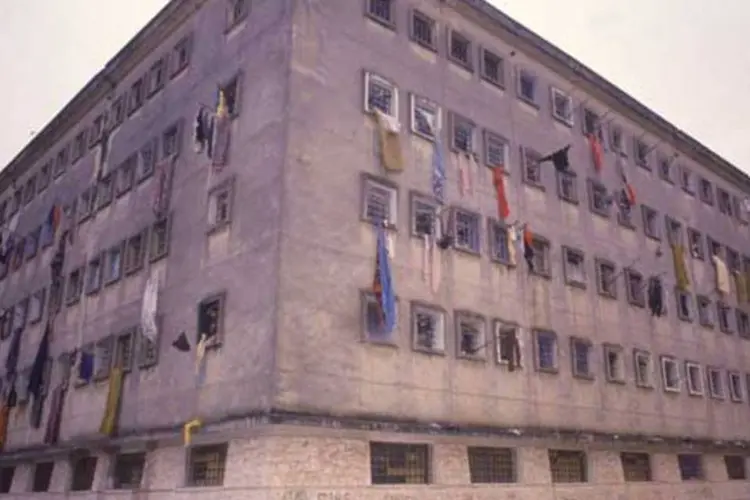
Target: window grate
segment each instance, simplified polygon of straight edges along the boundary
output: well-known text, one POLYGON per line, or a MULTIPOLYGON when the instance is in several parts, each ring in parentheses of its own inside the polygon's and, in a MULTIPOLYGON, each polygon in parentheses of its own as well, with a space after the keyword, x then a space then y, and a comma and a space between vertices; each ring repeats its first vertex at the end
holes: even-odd
POLYGON ((438 337, 440 328, 440 313, 436 311, 431 311, 420 308, 416 310, 414 314, 416 341, 416 346, 430 350, 442 350, 442 346, 438 337))
POLYGON ((626 482, 647 482, 652 481, 652 476, 650 458, 649 454, 645 453, 627 452, 623 452, 620 457, 624 476, 626 482))
POLYGON ((537 358, 538 368, 542 370, 555 370, 557 367, 557 347, 556 338, 554 334, 550 332, 536 332, 537 358))
POLYGON ((580 483, 587 482, 586 454, 582 451, 570 450, 550 450, 548 451, 552 480, 553 483, 580 483))
POLYGON ((368 0, 368 13, 372 16, 378 19, 386 22, 391 23, 393 19, 392 16, 392 0, 368 0))
POLYGON ((130 453, 116 456, 113 472, 113 489, 138 489, 141 485, 145 464, 145 453, 130 453))
POLYGON ((453 147, 457 150, 466 153, 474 153, 473 145, 474 125, 467 120, 456 117, 454 118, 453 135, 453 147))
POLYGON ((591 375, 590 366, 590 355, 591 347, 588 342, 578 339, 572 339, 572 350, 574 370, 574 374, 580 377, 588 377, 591 375))
POLYGON ((512 483, 516 481, 515 466, 515 459, 514 450, 507 448, 468 447, 468 455, 471 483, 512 483))
POLYGON ((693 454, 678 454, 678 464, 682 481, 693 480, 702 480, 704 477, 702 459, 701 455, 693 454))
POLYGON ((508 233, 508 229, 497 222, 493 222, 491 228, 491 249, 492 257, 496 260, 503 263, 510 263, 509 240, 508 233))
POLYGON ((412 37, 414 41, 423 46, 431 49, 434 48, 435 42, 434 34, 435 22, 430 18, 424 14, 418 11, 414 11, 412 17, 412 37))
POLYGON ((478 215, 461 211, 455 211, 455 235, 457 247, 467 250, 475 252, 479 251, 479 220, 478 215))
POLYGON ((396 111, 394 108, 394 95, 395 91, 394 87, 383 80, 370 75, 369 82, 367 91, 368 95, 368 110, 379 110, 387 115, 394 115, 396 111))
POLYGON ((32 492, 45 492, 49 490, 52 475, 54 468, 54 462, 44 462, 35 464, 32 481, 32 492))
POLYGON ((377 443, 379 442, 370 442, 371 478, 372 484, 427 484, 429 480, 428 446, 423 444, 377 443))
POLYGON ((222 486, 224 482, 225 468, 228 448, 228 444, 220 444, 195 447, 190 450, 188 462, 188 486, 199 487, 222 486))
POLYGON ((487 50, 482 50, 482 75, 485 80, 499 86, 504 86, 504 72, 503 59, 497 55, 487 50))
POLYGON ((451 31, 450 36, 450 57, 454 60, 466 66, 471 66, 471 42, 465 37, 457 32, 451 31))
POLYGON ((87 491, 91 490, 93 484, 97 462, 97 457, 88 456, 76 459, 73 464, 71 491, 87 491))

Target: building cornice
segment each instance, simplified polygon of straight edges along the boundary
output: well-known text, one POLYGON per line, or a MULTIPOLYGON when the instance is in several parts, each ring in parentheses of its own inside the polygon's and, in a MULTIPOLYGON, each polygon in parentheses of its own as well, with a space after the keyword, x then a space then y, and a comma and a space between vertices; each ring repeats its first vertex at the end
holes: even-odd
POLYGON ((122 81, 134 68, 172 33, 187 21, 207 0, 172 0, 119 51, 73 98, 10 162, 0 173, 0 193, 5 191, 8 187, 41 159, 74 127, 108 96, 112 90, 112 85, 122 81))
POLYGON ((587 87, 592 95, 659 138, 706 168, 710 169, 746 192, 750 194, 750 176, 668 121, 571 56, 503 13, 485 0, 448 0, 458 11, 502 38, 511 37, 521 50, 527 51, 563 75, 575 81, 581 87, 587 87))

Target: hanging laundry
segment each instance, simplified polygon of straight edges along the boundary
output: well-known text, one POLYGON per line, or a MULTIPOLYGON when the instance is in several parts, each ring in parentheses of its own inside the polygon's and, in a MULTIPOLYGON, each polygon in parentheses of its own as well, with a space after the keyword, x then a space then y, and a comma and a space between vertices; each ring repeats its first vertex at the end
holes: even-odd
POLYGON ((50 410, 48 418, 43 442, 48 445, 56 445, 59 439, 60 428, 66 392, 61 385, 54 389, 51 396, 50 406, 50 410))
POLYGON ((663 292, 661 280, 657 276, 652 276, 649 280, 647 296, 648 296, 648 305, 651 312, 652 316, 661 317, 663 313, 663 292))
POLYGON ((677 244, 671 246, 673 259, 674 268, 676 283, 676 287, 680 290, 687 291, 689 287, 689 277, 685 262, 685 248, 681 245, 677 244))
POLYGON ((99 432, 106 436, 112 436, 115 432, 118 424, 121 398, 122 392, 123 372, 121 367, 115 365, 110 372, 107 398, 105 408, 105 412, 102 419, 99 432))
POLYGON ((23 330, 22 328, 16 328, 13 333, 13 337, 10 344, 6 360, 6 376, 10 377, 15 375, 19 359, 21 343, 21 338, 23 330))
POLYGON ((47 227, 50 234, 53 238, 57 231, 60 226, 62 219, 62 209, 59 204, 55 203, 50 209, 46 222, 47 227))
POLYGON ((223 91, 219 91, 219 100, 215 115, 213 122, 213 130, 211 158, 213 167, 218 170, 225 166, 228 160, 231 134, 231 116, 227 104, 225 95, 223 91))
POLYGON ((199 375, 203 367, 208 338, 207 334, 201 333, 196 346, 195 369, 196 375, 199 375))
POLYGON ((744 273, 740 270, 736 270, 734 273, 735 286, 737 294, 737 298, 738 304, 743 304, 748 302, 748 298, 746 277, 744 273))
POLYGON ((498 209, 498 216, 502 221, 510 216, 510 210, 505 188, 505 177, 503 168, 500 167, 492 168, 493 179, 493 183, 495 187, 498 209))
POLYGON ((722 259, 715 254, 712 258, 715 271, 715 284, 716 290, 726 296, 730 295, 730 282, 729 273, 726 265, 722 259))
POLYGON ((588 133, 587 136, 592 156, 592 160, 595 168, 597 172, 601 172, 603 164, 603 157, 602 146, 600 141, 596 133, 588 133))
POLYGON ((206 118, 206 113, 203 107, 200 106, 195 118, 193 134, 194 149, 197 154, 201 154, 204 150, 208 141, 206 118))
POLYGON ((98 153, 99 175, 96 179, 97 182, 101 181, 103 176, 107 171, 105 167, 106 163, 107 163, 110 146, 109 142, 110 140, 110 130, 108 126, 104 124, 98 153))
POLYGON ((52 283, 57 283, 62 277, 65 258, 66 250, 66 243, 65 238, 61 238, 58 243, 57 248, 53 257, 50 263, 51 279, 52 283))
POLYGON ((35 401, 41 399, 43 389, 45 382, 45 373, 49 355, 50 340, 52 327, 52 322, 48 320, 37 350, 28 381, 28 386, 27 390, 29 395, 34 397, 35 401))
POLYGON ((157 328, 156 319, 158 303, 158 282, 156 274, 151 274, 148 278, 145 287, 142 300, 141 317, 141 322, 142 332, 144 336, 153 342, 156 342, 157 332, 157 328))
POLYGON ((526 225, 523 230, 524 257, 527 263, 530 273, 535 271, 534 263, 535 251, 533 245, 533 237, 527 225, 526 225))
POLYGON ((539 159, 539 164, 547 161, 551 161, 555 169, 559 171, 564 172, 568 171, 570 165, 569 160, 569 151, 572 145, 566 145, 566 146, 546 156, 539 159))
POLYGON ((29 417, 29 422, 30 426, 34 429, 40 429, 44 410, 45 397, 41 396, 39 397, 35 397, 33 400, 29 417))
POLYGON ((445 200, 445 191, 446 175, 445 160, 442 148, 442 140, 439 132, 435 134, 435 139, 433 143, 432 168, 432 188, 433 194, 438 204, 442 206, 445 200))
POLYGON ((523 234, 519 235, 519 229, 514 225, 507 227, 508 244, 507 244, 509 263, 514 266, 517 265, 517 252, 518 242, 522 240, 523 234))
POLYGON ((79 380, 89 383, 92 379, 94 371, 94 357, 92 353, 88 352, 81 351, 79 355, 78 376, 79 380))
POLYGON ((396 309, 390 264, 386 246, 385 228, 381 225, 377 225, 376 265, 372 288, 378 305, 381 318, 382 333, 392 333, 396 325, 396 309))
POLYGON ((199 419, 194 419, 184 424, 183 429, 183 442, 185 447, 189 447, 191 445, 193 432, 202 426, 202 421, 199 419))
POLYGON ((374 116, 378 138, 380 157, 383 168, 388 172, 399 172, 403 171, 403 158, 400 139, 400 125, 397 118, 387 115, 378 109, 375 109, 374 116))
POLYGON ((152 205, 154 214, 158 218, 164 216, 169 209, 173 174, 175 157, 172 156, 159 162, 155 167, 156 181, 154 188, 153 203, 152 205))
POLYGON ((0 450, 4 450, 7 439, 7 434, 10 417, 10 407, 3 403, 0 407, 0 450))
POLYGON ((189 352, 191 347, 190 346, 187 336, 185 332, 181 332, 177 338, 172 342, 172 346, 178 350, 182 352, 189 352))

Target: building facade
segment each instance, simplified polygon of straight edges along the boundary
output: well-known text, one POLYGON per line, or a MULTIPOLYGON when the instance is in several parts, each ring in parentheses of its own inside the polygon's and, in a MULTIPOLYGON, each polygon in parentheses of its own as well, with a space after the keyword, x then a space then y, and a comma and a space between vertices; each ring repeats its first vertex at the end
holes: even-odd
POLYGON ((0 212, 5 229, 0 304, 0 354, 4 359, 0 495, 12 497, 149 498, 367 499, 618 498, 742 499, 750 496, 746 469, 750 432, 743 426, 750 411, 750 324, 749 177, 568 56, 481 0, 172 0, 0 174, 0 212), (156 315, 143 302, 148 283, 158 284, 156 315), (375 288, 375 277, 395 294, 393 304, 375 288))

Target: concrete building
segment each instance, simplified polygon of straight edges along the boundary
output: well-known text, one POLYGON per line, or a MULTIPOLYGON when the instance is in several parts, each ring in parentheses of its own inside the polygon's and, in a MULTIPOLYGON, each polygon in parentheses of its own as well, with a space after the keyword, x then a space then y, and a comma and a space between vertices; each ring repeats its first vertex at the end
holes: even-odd
POLYGON ((0 494, 8 498, 235 498, 347 500, 488 499, 742 499, 750 497, 747 475, 750 357, 748 211, 749 177, 570 57, 481 0, 174 0, 107 65, 0 174, 0 203, 6 247, 0 294, 0 356, 7 359, 3 389, 6 434, 0 461, 0 494), (387 247, 395 295, 395 329, 385 333, 373 287, 377 248, 387 247), (157 337, 144 336, 143 295, 150 276, 158 283, 157 337), (445 199, 436 226, 435 166, 446 168, 445 199), (27 394, 36 359, 49 359, 38 396, 27 394), (510 213, 500 220, 494 168, 500 168, 510 213), (197 150, 192 143, 200 109, 213 131, 197 150), (51 281, 51 263, 61 245, 65 250, 62 278, 51 281), (538 161, 566 146, 569 163, 538 161), (49 352, 38 355, 46 325, 51 325, 49 352), (197 360, 199 334, 208 335, 204 358, 197 360), (388 222, 381 246, 373 221, 388 222), (184 425, 198 418, 186 447, 184 425), (214 116, 219 93, 227 107, 214 116), (660 298, 665 314, 652 314, 660 298))

